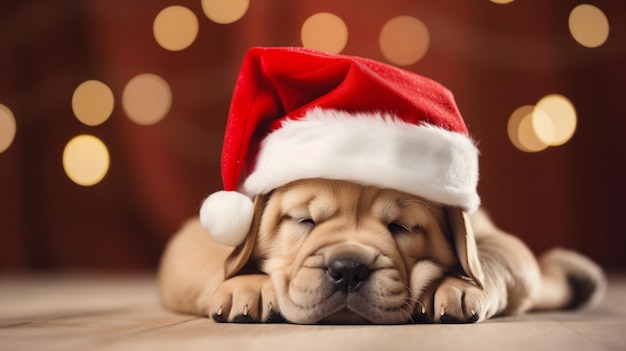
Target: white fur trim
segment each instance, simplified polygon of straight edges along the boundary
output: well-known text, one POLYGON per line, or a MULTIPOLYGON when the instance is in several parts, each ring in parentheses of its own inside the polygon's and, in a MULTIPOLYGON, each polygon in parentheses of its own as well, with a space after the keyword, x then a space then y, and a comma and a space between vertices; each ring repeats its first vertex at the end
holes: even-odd
POLYGON ((467 136, 427 124, 415 125, 404 122, 394 116, 377 112, 365 113, 350 113, 342 111, 313 108, 302 119, 285 121, 281 128, 267 136, 262 145, 255 169, 245 181, 243 189, 250 194, 262 194, 295 180, 309 178, 323 178, 347 180, 363 184, 395 189, 445 204, 459 206, 470 212, 479 207, 480 199, 476 191, 478 179, 478 150, 467 136))
POLYGON ((212 194, 204 200, 200 210, 200 223, 206 228, 213 239, 220 243, 230 246, 236 246, 243 243, 250 230, 254 208, 251 199, 241 193, 233 191, 219 191, 212 194))

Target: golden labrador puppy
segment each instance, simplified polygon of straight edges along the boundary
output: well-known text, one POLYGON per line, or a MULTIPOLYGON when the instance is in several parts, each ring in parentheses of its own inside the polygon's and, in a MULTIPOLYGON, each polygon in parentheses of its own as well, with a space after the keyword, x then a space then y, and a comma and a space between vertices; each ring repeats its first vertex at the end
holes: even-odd
POLYGON ((520 240, 496 228, 481 209, 468 218, 460 209, 446 206, 398 191, 344 181, 323 179, 305 179, 290 183, 255 199, 255 216, 250 234, 244 243, 234 249, 214 242, 197 220, 190 221, 170 242, 162 260, 159 276, 160 291, 163 303, 172 310, 209 316, 219 322, 267 322, 284 319, 293 323, 363 323, 392 324, 416 322, 457 323, 482 321, 494 316, 519 313, 530 310, 580 307, 593 303, 601 297, 606 283, 601 268, 576 253, 555 249, 537 260, 520 240))

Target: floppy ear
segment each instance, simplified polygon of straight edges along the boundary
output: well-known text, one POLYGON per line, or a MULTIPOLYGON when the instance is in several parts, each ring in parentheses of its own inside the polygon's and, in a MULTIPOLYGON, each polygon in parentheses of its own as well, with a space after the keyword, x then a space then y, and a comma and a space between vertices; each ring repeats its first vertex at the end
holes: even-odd
POLYGON ((477 246, 472 226, 466 213, 461 208, 448 206, 446 209, 449 225, 450 225, 458 259, 465 274, 475 282, 481 289, 484 285, 484 273, 481 264, 479 260, 477 246))
POLYGON ((270 194, 264 194, 262 195, 257 195, 254 200, 254 212, 250 230, 244 242, 235 248, 227 258, 224 267, 224 275, 225 279, 231 278, 240 271, 241 271, 248 262, 252 254, 256 241, 258 233, 261 216, 264 210, 266 202, 270 194))

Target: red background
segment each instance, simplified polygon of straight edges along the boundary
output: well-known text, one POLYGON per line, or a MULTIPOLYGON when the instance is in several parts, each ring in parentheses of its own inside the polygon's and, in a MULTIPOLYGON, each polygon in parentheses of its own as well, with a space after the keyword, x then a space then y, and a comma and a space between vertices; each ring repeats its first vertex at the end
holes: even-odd
POLYGON ((594 258, 609 270, 626 269, 626 235, 622 226, 626 199, 624 84, 626 77, 626 4, 622 1, 593 1, 607 16, 611 27, 608 42, 593 50, 575 43, 567 27, 569 13, 578 2, 565 1, 519 0, 503 6, 487 1, 425 1, 410 0, 368 1, 356 0, 252 1, 244 18, 230 25, 213 24, 202 12, 200 1, 26 0, 0 3, 0 103, 12 109, 17 121, 17 135, 11 147, 0 155, 0 271, 83 269, 130 270, 154 269, 167 240, 184 220, 196 214, 202 197, 221 188, 219 173, 220 149, 231 92, 243 54, 251 46, 300 46, 300 28, 305 19, 318 12, 329 11, 344 19, 350 34, 344 53, 384 60, 378 46, 378 33, 386 21, 401 14, 417 17, 428 26, 432 42, 424 59, 406 68, 440 81, 455 93, 458 105, 481 150, 481 179, 479 189, 484 204, 500 226, 520 236, 538 253, 556 245, 576 249, 594 258), (533 103, 551 92, 565 95, 574 103, 578 114, 578 130, 567 144, 536 153, 522 153, 509 142, 506 130, 509 115, 519 106, 533 103), (165 78, 173 92, 173 105, 167 117, 153 126, 139 126, 127 119, 121 107, 121 93, 126 83, 136 75, 150 72, 165 78), (68 140, 83 133, 96 135, 105 142, 111 155, 111 168, 101 183, 91 187, 76 186, 64 173, 60 157, 68 140), (158 12, 170 5, 183 5, 195 12, 201 26, 197 40, 186 50, 169 53, 155 42, 151 26, 158 12), (81 82, 91 79, 101 80, 113 90, 116 105, 110 120, 96 127, 84 126, 72 115, 71 94, 81 82))

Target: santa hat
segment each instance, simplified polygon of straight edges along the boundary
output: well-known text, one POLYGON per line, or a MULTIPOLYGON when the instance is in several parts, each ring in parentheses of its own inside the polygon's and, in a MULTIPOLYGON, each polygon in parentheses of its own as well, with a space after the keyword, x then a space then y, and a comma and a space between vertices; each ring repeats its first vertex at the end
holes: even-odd
POLYGON ((245 56, 233 95, 224 140, 222 158, 222 175, 224 190, 211 195, 204 201, 200 211, 201 222, 216 241, 234 246, 243 242, 250 228, 253 215, 252 197, 269 192, 278 187, 299 179, 318 178, 345 180, 399 190, 444 204, 460 207, 471 212, 478 207, 480 200, 476 190, 478 178, 478 151, 468 134, 467 128, 450 92, 433 80, 386 64, 359 57, 329 54, 305 48, 252 48, 245 56), (243 176, 243 193, 237 190, 243 176))

